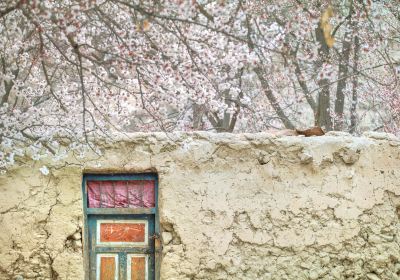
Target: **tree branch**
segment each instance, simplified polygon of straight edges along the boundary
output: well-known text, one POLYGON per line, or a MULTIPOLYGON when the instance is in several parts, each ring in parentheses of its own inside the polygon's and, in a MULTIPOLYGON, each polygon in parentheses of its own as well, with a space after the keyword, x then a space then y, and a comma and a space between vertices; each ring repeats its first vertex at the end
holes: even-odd
POLYGON ((256 67, 254 70, 258 78, 261 83, 262 87, 264 93, 268 99, 271 105, 274 109, 280 119, 283 123, 286 128, 291 129, 295 129, 295 128, 293 124, 285 114, 282 108, 279 104, 271 89, 270 88, 268 81, 264 78, 262 69, 260 67, 256 67))

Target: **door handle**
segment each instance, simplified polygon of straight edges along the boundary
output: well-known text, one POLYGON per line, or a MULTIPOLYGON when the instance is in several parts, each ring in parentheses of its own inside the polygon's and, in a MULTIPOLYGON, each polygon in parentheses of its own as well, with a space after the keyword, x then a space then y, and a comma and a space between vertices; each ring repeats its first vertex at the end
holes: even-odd
POLYGON ((155 251, 156 253, 160 253, 162 250, 162 243, 160 235, 161 234, 155 233, 151 236, 150 235, 150 239, 153 239, 154 241, 155 251))

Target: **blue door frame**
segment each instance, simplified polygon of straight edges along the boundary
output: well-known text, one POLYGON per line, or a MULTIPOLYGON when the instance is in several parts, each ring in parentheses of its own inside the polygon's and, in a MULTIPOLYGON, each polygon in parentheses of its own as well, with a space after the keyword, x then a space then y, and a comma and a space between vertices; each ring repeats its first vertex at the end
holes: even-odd
POLYGON ((119 280, 127 280, 127 259, 130 254, 144 254, 148 255, 148 279, 151 280, 159 279, 159 255, 155 247, 155 240, 159 235, 158 202, 158 178, 156 174, 125 174, 109 175, 85 174, 83 177, 82 186, 84 218, 84 236, 83 240, 84 244, 85 268, 85 279, 96 280, 96 258, 98 254, 116 254, 118 257, 118 270, 119 280), (96 181, 111 181, 140 180, 153 180, 155 183, 155 208, 88 208, 88 202, 87 181, 91 180, 96 181), (148 230, 147 234, 148 242, 147 246, 107 246, 96 244, 97 228, 97 224, 100 220, 104 221, 127 220, 133 221, 135 220, 146 221, 148 225, 148 230))

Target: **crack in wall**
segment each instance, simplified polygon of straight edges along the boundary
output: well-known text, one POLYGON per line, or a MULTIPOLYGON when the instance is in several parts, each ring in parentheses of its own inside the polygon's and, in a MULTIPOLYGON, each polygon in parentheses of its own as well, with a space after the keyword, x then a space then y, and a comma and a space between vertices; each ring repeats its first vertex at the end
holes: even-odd
POLYGON ((60 203, 59 198, 60 194, 57 190, 56 194, 55 201, 50 207, 47 214, 46 219, 42 222, 43 226, 43 229, 46 235, 45 241, 44 244, 44 252, 47 256, 49 260, 50 278, 52 280, 57 280, 59 279, 58 274, 54 268, 53 266, 54 260, 55 259, 52 255, 48 248, 47 244, 50 237, 52 233, 47 230, 47 225, 51 217, 53 210, 54 207, 60 203))

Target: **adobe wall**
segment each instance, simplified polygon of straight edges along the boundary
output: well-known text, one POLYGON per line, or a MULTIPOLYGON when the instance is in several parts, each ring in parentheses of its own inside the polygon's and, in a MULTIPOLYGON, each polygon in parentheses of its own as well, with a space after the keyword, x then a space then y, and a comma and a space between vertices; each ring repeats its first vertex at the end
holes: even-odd
POLYGON ((88 158, 83 162, 71 157, 63 163, 39 162, 28 161, 0 177, 0 279, 84 279, 81 235, 83 222, 81 186, 82 173, 139 172, 150 171, 159 173, 159 206, 164 245, 161 271, 162 279, 339 279, 400 279, 400 140, 391 135, 372 133, 356 138, 343 134, 320 137, 278 137, 264 133, 248 134, 177 133, 173 134, 154 133, 150 134, 133 134, 108 143, 100 144, 105 156, 88 158), (38 169, 44 164, 53 166, 46 177, 38 169))

